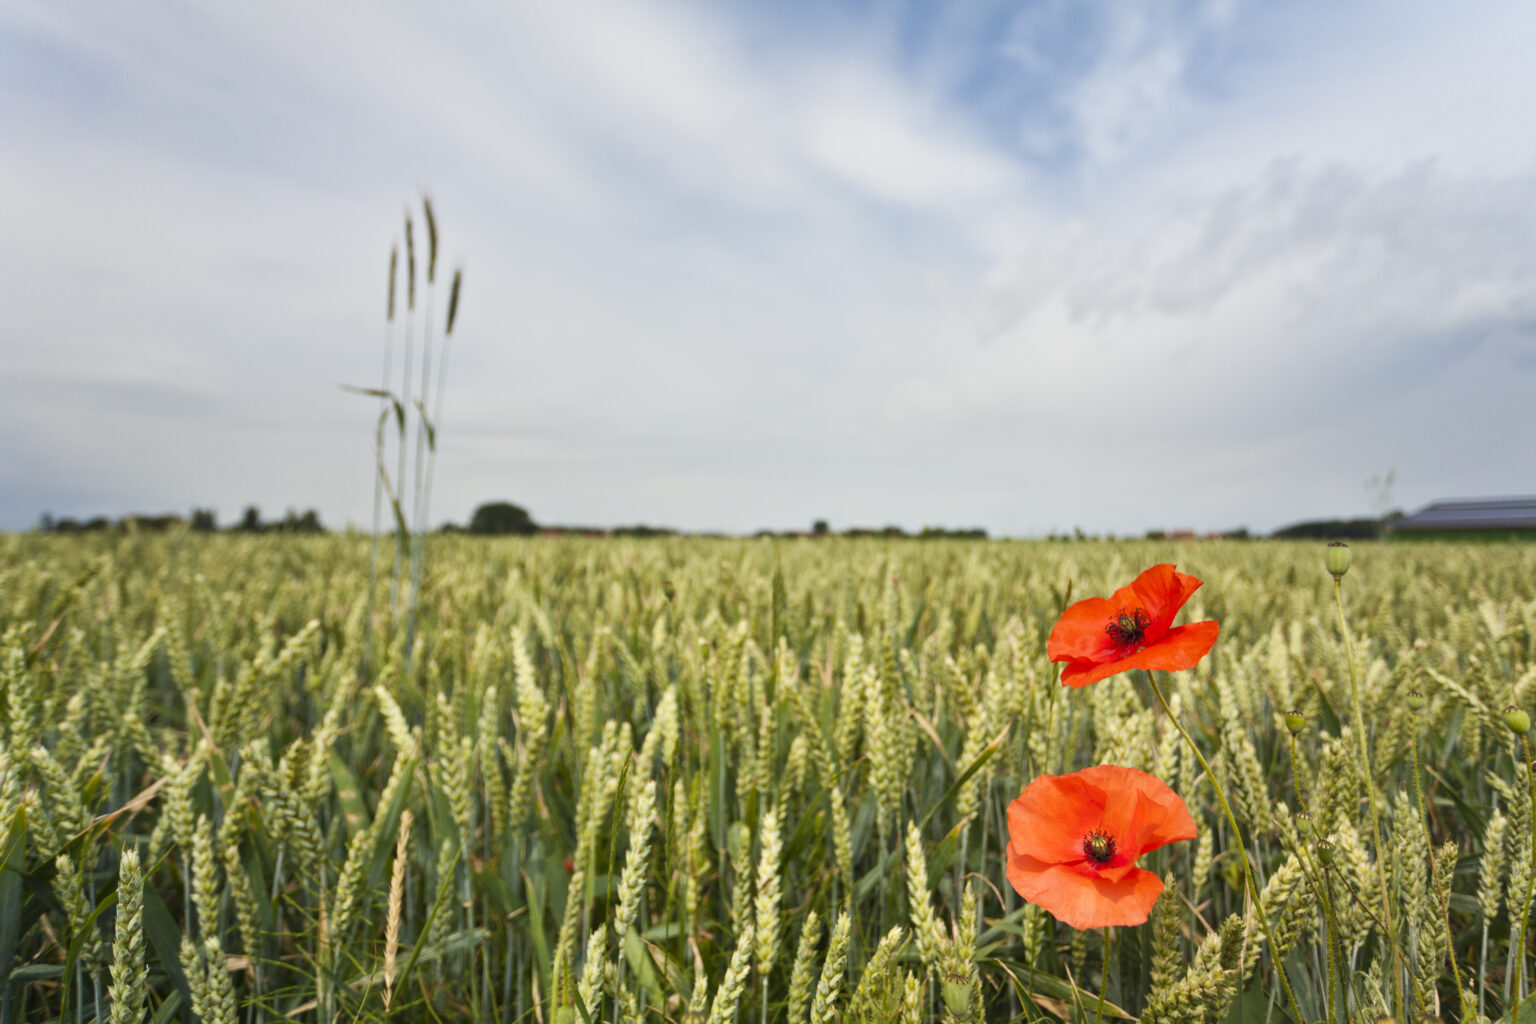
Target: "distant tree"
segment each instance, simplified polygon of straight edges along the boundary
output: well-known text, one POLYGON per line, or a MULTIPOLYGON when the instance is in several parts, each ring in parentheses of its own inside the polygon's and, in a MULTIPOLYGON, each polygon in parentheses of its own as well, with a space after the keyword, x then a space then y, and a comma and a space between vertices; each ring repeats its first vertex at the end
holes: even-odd
POLYGON ((290 507, 281 523, 273 524, 272 529, 289 533, 312 534, 324 533, 325 529, 320 521, 318 512, 313 509, 307 510, 301 515, 290 507))
POLYGON ((1384 525, 1380 519, 1357 518, 1308 521, 1291 525, 1275 531, 1271 536, 1277 539, 1372 539, 1380 536, 1384 525))
POLYGON ((828 535, 830 531, 829 524, 826 519, 818 519, 813 522, 812 530, 812 534, 817 537, 823 537, 828 535))
POLYGON ((981 540, 987 539, 988 535, 985 529, 977 527, 973 528, 951 529, 935 526, 925 526, 919 535, 922 539, 948 539, 981 540))
POLYGON ((239 525, 237 529, 242 532, 256 533, 262 532, 263 526, 258 506, 252 505, 245 509, 239 525))
POLYGON ((621 526, 612 530, 614 536, 642 538, 676 536, 677 530, 666 527, 655 527, 644 524, 637 524, 629 526, 621 526))
POLYGON ((53 532, 55 525, 54 518, 50 512, 45 511, 40 517, 37 528, 39 532, 53 532))
POLYGON ((468 533, 483 535, 530 535, 537 532, 538 528, 526 509, 505 501, 482 504, 474 512, 468 526, 468 533))
POLYGON ((119 524, 120 528, 129 532, 138 532, 159 533, 166 532, 184 523, 181 517, 173 515, 154 516, 139 514, 131 514, 123 518, 119 524))
POLYGON ((191 530, 195 532, 213 532, 217 530, 216 512, 212 509, 194 508, 191 515, 190 524, 191 530))

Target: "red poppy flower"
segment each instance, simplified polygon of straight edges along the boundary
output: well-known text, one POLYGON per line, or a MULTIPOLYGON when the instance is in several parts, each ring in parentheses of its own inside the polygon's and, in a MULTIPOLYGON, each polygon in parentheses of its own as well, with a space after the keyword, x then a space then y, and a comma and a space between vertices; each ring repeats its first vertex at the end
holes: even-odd
POLYGON ((1176 671, 1194 667, 1212 647, 1219 633, 1219 624, 1213 620, 1172 627, 1173 618, 1203 581, 1175 571, 1173 565, 1153 565, 1107 599, 1095 597, 1074 603, 1061 615, 1047 642, 1048 659, 1067 663, 1060 678, 1063 685, 1081 687, 1131 669, 1176 671))
POLYGON ((1064 924, 1080 929, 1144 923, 1164 885, 1156 874, 1134 866, 1141 855, 1171 842, 1195 838, 1196 826, 1181 798, 1159 779, 1136 769, 1105 764, 1062 776, 1042 775, 1033 780, 1008 807, 1007 877, 1021 897, 1044 908, 1064 924))

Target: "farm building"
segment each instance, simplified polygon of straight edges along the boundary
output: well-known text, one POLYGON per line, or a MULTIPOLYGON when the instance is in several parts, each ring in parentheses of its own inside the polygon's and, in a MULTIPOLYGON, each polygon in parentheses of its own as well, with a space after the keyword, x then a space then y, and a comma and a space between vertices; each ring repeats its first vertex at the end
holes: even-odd
POLYGON ((1527 532, 1536 537, 1536 496, 1446 500, 1434 502, 1411 514, 1395 520, 1390 527, 1391 532, 1401 534, 1466 533, 1470 531, 1505 533, 1527 532))

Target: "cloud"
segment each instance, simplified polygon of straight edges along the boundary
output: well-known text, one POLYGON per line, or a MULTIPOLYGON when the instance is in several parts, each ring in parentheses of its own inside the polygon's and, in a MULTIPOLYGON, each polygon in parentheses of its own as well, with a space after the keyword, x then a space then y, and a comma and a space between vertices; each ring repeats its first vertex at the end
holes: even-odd
POLYGON ((1161 2, 1132 9, 1052 0, 1036 4, 860 6, 510 5, 117 9, 13 3, 0 16, 0 102, 16 113, 13 145, 0 152, 0 188, 20 197, 0 249, 0 275, 20 296, 0 334, 10 376, 0 382, 0 432, 28 455, 4 524, 27 525, 42 501, 321 507, 328 522, 367 519, 373 406, 335 386, 376 382, 385 262, 405 198, 430 188, 443 226, 443 265, 467 268, 434 507, 460 519, 480 499, 504 495, 563 521, 650 521, 744 530, 809 520, 980 523, 999 531, 1273 524, 1297 512, 1350 512, 1364 476, 1397 465, 1404 496, 1445 486, 1502 490, 1536 459, 1476 440, 1507 435, 1532 363, 1531 146, 1509 130, 1533 81, 1521 48, 1532 16, 1491 6, 1455 20, 1428 4, 1274 8, 1239 2, 1161 2), (1319 473, 1316 452, 1342 452, 1319 473))

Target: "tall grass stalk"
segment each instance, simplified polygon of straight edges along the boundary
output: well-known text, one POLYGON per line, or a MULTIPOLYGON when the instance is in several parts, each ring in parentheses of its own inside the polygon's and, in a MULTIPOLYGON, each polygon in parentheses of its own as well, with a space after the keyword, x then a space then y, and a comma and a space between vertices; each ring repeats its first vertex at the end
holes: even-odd
MULTIPOLYGON (((404 533, 397 534, 393 566, 390 609, 392 618, 397 614, 402 576, 402 559, 409 543, 409 526, 404 519, 403 505, 407 476, 407 442, 413 359, 412 360, 416 301, 416 258, 412 217, 408 208, 405 215, 404 227, 406 251, 407 312, 405 328, 402 388, 397 400, 401 411, 397 419, 397 463, 394 500, 397 523, 404 533)), ((410 652, 407 648, 406 657, 408 671, 410 652)))
MULTIPOLYGON (((414 221, 409 208, 405 217, 405 278, 406 306, 401 389, 398 394, 391 389, 399 248, 391 249, 383 371, 379 388, 348 388, 380 399, 380 412, 375 434, 375 488, 370 554, 370 599, 365 615, 365 637, 372 639, 372 592, 377 583, 381 510, 387 498, 393 517, 394 548, 389 607, 391 646, 404 588, 403 670, 409 675, 415 655, 419 604, 424 573, 426 535, 430 517, 430 501, 446 381, 447 348, 457 319, 463 270, 454 270, 433 398, 434 299, 439 240, 436 217, 430 197, 423 197, 423 217, 427 230, 425 261, 425 301, 420 373, 413 393, 417 268, 414 221), (395 436, 395 469, 391 477, 386 451, 388 434, 395 436), (413 426, 415 437, 413 457, 409 440, 413 426)), ((365 673, 371 670, 366 655, 363 662, 365 673)))
MULTIPOLYGON (((417 612, 423 567, 425 537, 427 525, 424 519, 424 446, 428 443, 429 433, 435 434, 435 425, 427 421, 427 410, 431 383, 433 328, 433 304, 438 247, 437 225, 430 197, 422 196, 423 217, 427 228, 427 256, 425 268, 425 313, 423 327, 421 371, 418 396, 412 399, 407 386, 405 398, 416 410, 416 434, 413 464, 413 489, 412 517, 415 529, 411 542, 410 577, 410 596, 407 609, 406 658, 408 667, 414 646, 417 612)), ((435 435, 431 446, 435 449, 435 435)))
POLYGON ((399 250, 398 244, 391 244, 387 294, 386 320, 381 375, 379 389, 379 411, 375 434, 375 457, 374 490, 370 539, 370 571, 365 623, 365 636, 367 644, 363 653, 365 667, 369 661, 373 647, 374 597, 377 589, 379 540, 386 471, 385 452, 385 430, 391 409, 389 397, 392 363, 399 250))

